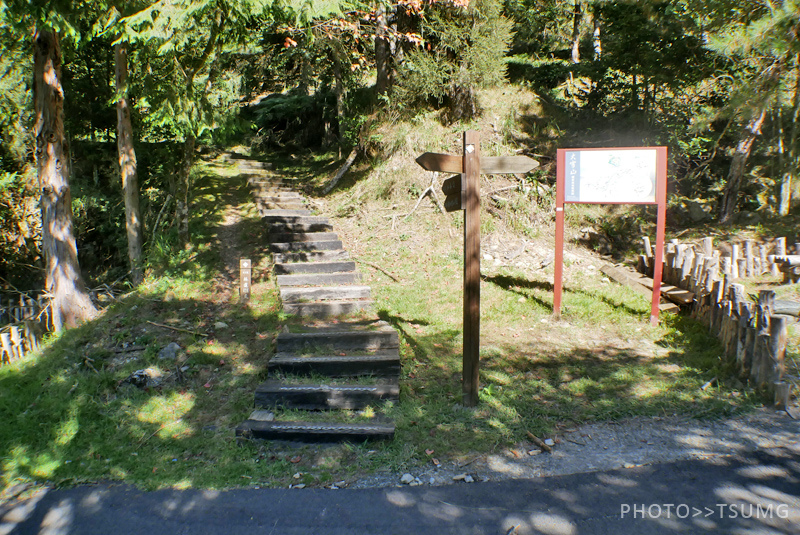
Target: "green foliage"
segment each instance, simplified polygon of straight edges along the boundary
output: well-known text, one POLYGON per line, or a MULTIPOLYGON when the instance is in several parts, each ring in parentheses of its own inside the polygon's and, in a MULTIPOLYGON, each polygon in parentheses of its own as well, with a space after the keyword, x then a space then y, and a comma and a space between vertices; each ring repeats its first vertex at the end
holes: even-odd
POLYGON ((468 9, 449 2, 427 3, 420 24, 419 32, 423 41, 421 46, 411 51, 398 73, 397 98, 407 106, 431 99, 448 107, 451 121, 468 119, 477 114, 474 89, 498 83, 505 78, 504 56, 511 39, 511 22, 503 17, 498 4, 490 0, 478 0, 469 3, 468 9))

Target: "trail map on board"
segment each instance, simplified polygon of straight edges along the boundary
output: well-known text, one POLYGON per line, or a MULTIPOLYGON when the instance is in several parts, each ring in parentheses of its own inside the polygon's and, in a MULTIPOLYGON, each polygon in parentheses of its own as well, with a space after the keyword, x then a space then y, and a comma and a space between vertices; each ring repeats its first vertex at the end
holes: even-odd
POLYGON ((615 150, 585 150, 565 151, 565 202, 594 203, 623 203, 627 204, 646 203, 656 203, 656 150, 651 149, 631 150, 615 150))

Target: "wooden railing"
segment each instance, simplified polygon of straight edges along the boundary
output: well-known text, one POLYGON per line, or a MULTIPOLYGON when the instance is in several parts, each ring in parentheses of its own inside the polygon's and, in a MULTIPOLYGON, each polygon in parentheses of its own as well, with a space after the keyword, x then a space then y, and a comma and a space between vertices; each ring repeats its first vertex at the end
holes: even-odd
POLYGON ((21 294, 18 299, 0 300, 0 364, 7 364, 13 360, 24 357, 27 353, 38 349, 43 335, 50 328, 49 303, 46 299, 35 299, 21 294))
MULTIPOLYGON (((663 268, 663 281, 694 294, 691 314, 709 327, 709 331, 721 341, 724 349, 723 359, 733 365, 741 378, 749 381, 752 386, 774 397, 776 408, 786 408, 791 392, 791 384, 785 380, 785 359, 788 336, 788 324, 796 318, 776 312, 775 292, 771 290, 760 290, 756 301, 749 299, 744 285, 736 281, 770 274, 777 277, 783 271, 785 282, 795 282, 798 274, 791 260, 795 255, 786 255, 786 238, 778 238, 770 242, 757 242, 753 240, 730 242, 719 248, 714 248, 712 238, 704 238, 698 243, 681 243, 676 239, 665 245, 663 268)), ((639 258, 639 271, 653 275, 654 257, 649 238, 644 237, 644 253, 639 258)), ((794 244, 796 255, 800 255, 800 244, 794 244)))

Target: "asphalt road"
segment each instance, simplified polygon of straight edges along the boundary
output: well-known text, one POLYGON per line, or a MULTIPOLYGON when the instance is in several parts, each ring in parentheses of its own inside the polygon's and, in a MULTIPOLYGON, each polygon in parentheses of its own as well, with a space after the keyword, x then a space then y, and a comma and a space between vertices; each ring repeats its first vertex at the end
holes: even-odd
POLYGON ((142 492, 126 485, 112 484, 43 491, 29 501, 0 506, 0 535, 65 534, 135 535, 190 534, 303 534, 336 535, 374 534, 565 535, 602 534, 682 534, 715 533, 759 535, 800 534, 800 443, 790 447, 752 452, 744 459, 693 460, 600 472, 520 480, 428 486, 347 490, 307 489, 240 489, 227 491, 173 490, 142 492))

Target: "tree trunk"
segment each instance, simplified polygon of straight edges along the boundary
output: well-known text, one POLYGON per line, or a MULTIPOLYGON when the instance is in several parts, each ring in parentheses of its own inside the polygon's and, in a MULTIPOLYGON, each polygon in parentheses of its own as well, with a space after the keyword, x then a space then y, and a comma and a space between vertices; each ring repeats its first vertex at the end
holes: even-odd
POLYGON ((37 28, 34 33, 34 85, 36 160, 41 197, 42 229, 42 245, 46 266, 46 288, 51 297, 53 327, 57 331, 74 327, 94 317, 97 312, 88 293, 80 271, 73 229, 71 206, 71 196, 68 180, 68 164, 64 152, 65 141, 63 119, 63 107, 64 95, 61 83, 61 52, 57 34, 53 30, 37 28))
POLYGON ((769 106, 769 102, 779 81, 786 58, 781 58, 764 69, 757 80, 756 98, 758 101, 754 103, 752 116, 744 130, 735 151, 730 167, 722 200, 720 206, 720 224, 731 224, 736 208, 739 191, 743 179, 746 163, 755 140, 760 133, 769 106))
POLYGON ((142 250, 142 241, 137 168, 137 161, 133 143, 133 137, 127 86, 128 71, 127 66, 127 46, 124 42, 115 46, 115 78, 117 97, 117 135, 118 153, 125 207, 125 214, 129 259, 131 270, 131 281, 135 287, 143 282, 142 264, 141 260, 142 250))
POLYGON ((177 188, 176 207, 176 212, 180 244, 184 247, 190 245, 189 224, 189 215, 190 209, 189 205, 190 177, 191 169, 193 165, 196 139, 193 134, 187 134, 184 143, 184 151, 182 167, 177 188))
POLYGON ((377 73, 376 88, 377 95, 382 95, 388 93, 390 88, 391 82, 390 68, 389 64, 390 58, 390 46, 387 37, 386 20, 385 11, 382 3, 378 8, 376 14, 375 56, 377 73))
POLYGON ((580 62, 580 26, 582 18, 582 9, 580 0, 574 0, 573 19, 573 26, 571 52, 571 60, 574 65, 580 62))
POLYGON ((791 209, 792 199, 792 184, 797 173, 799 165, 798 150, 798 123, 800 120, 800 53, 795 58, 796 79, 792 105, 792 122, 789 134, 788 144, 788 156, 786 166, 782 171, 783 173, 780 185, 779 198, 779 215, 784 216, 788 215, 791 209))
POLYGON ((744 131, 737 145, 729 171, 720 210, 720 224, 727 224, 731 222, 735 211, 746 163, 756 138, 760 133, 766 114, 766 103, 750 121, 744 131))
POLYGON ((338 134, 338 151, 340 159, 342 152, 342 145, 344 141, 344 100, 345 92, 343 80, 343 66, 334 42, 330 48, 333 61, 334 91, 336 98, 336 110, 338 134))
POLYGON ((601 30, 602 24, 601 9, 599 5, 595 4, 592 14, 593 28, 593 33, 592 33, 594 57, 592 58, 596 61, 601 59, 602 55, 602 47, 601 30))

